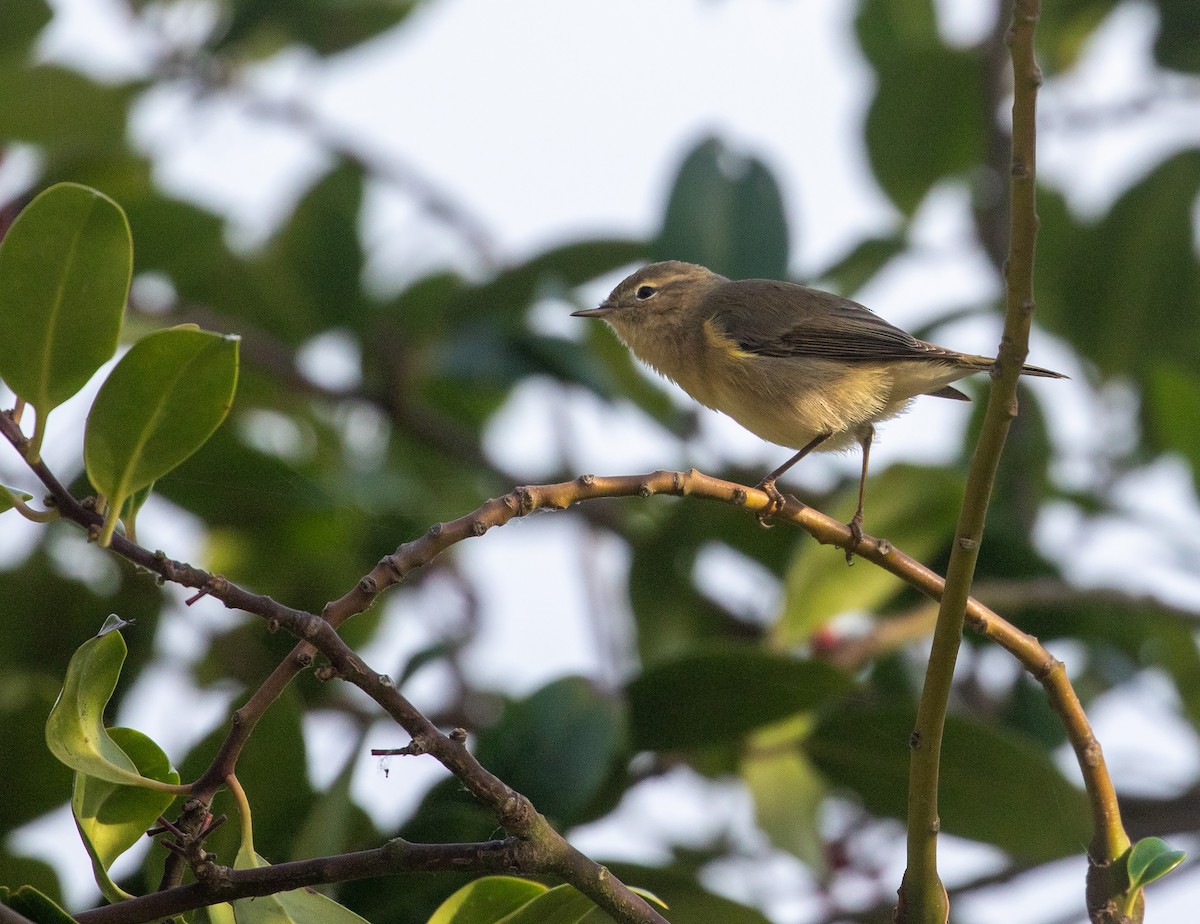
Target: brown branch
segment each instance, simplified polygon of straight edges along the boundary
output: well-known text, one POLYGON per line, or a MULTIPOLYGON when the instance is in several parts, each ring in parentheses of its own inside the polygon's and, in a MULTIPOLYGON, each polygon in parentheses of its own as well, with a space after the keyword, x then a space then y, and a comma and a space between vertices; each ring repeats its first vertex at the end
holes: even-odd
MULTIPOLYGON (((303 640, 296 649, 310 658, 319 649, 340 676, 363 689, 412 735, 414 749, 434 755, 492 810, 503 826, 518 837, 553 844, 553 850, 539 870, 561 875, 623 921, 660 920, 651 908, 652 917, 637 917, 618 902, 641 902, 597 865, 568 846, 525 799, 481 767, 455 734, 444 735, 398 693, 389 678, 372 673, 336 633, 336 626, 370 606, 380 593, 410 576, 454 544, 541 509, 566 509, 577 503, 600 498, 662 494, 698 496, 758 512, 770 503, 766 493, 692 471, 611 477, 582 476, 572 482, 520 488, 486 503, 468 515, 434 527, 382 559, 350 592, 327 606, 322 618, 290 608, 192 566, 173 561, 114 536, 111 551, 175 583, 202 589, 228 606, 264 617, 272 628, 283 627, 303 640)), ((1061 664, 1036 641, 972 598, 966 604, 966 623, 1010 652, 1045 688, 1052 706, 1058 711, 1076 754, 1090 802, 1099 843, 1121 826, 1116 797, 1100 748, 1061 664)), ((940 598, 945 583, 936 573, 893 547, 886 539, 867 536, 854 549, 857 555, 892 573, 934 600, 940 598)), ((790 498, 777 517, 803 529, 822 543, 849 549, 854 543, 848 526, 790 498)), ((55 498, 63 516, 89 529, 101 519, 76 501, 41 462, 32 468, 55 498)), ((7 415, 0 414, 0 432, 19 448, 24 438, 7 415)), ((1105 854, 1089 851, 1093 865, 1100 864, 1105 854)))
POLYGON ((378 848, 333 856, 271 865, 255 869, 237 870, 211 865, 201 868, 201 881, 75 914, 75 919, 82 924, 139 924, 220 902, 272 894, 309 886, 414 872, 461 871, 507 873, 525 870, 536 864, 536 846, 529 842, 508 838, 503 840, 465 844, 414 844, 397 838, 378 848))

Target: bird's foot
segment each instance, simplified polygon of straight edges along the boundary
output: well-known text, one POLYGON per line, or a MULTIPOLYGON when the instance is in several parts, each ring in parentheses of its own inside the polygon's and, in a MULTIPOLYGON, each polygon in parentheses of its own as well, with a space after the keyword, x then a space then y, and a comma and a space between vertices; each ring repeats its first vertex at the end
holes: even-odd
POLYGON ((846 561, 848 565, 852 565, 855 552, 862 542, 864 534, 862 528, 863 514, 861 508, 847 524, 851 534, 851 542, 845 552, 846 561))
POLYGON ((768 504, 757 513, 756 517, 760 525, 764 528, 770 528, 773 524, 768 521, 785 507, 785 500, 777 488, 773 479, 761 481, 757 488, 767 494, 769 499, 768 504))

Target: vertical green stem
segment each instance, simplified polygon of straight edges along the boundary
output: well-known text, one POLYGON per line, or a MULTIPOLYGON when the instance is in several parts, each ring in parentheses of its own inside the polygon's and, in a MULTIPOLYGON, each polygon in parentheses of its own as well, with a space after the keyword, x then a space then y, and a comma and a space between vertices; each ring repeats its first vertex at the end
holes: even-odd
POLYGON ((1033 52, 1034 29, 1041 10, 1039 0, 1015 0, 1013 23, 1008 35, 1014 75, 1010 240, 1006 270, 1006 308, 1005 325, 980 438, 973 455, 936 626, 915 727, 910 739, 911 755, 908 826, 908 864, 902 882, 897 920, 909 924, 944 924, 949 915, 948 899, 937 870, 937 838, 940 827, 937 799, 942 734, 970 589, 981 543, 988 504, 1009 426, 1017 412, 1016 385, 1027 351, 1033 306, 1033 267, 1037 226, 1035 152, 1036 93, 1042 79, 1033 52))

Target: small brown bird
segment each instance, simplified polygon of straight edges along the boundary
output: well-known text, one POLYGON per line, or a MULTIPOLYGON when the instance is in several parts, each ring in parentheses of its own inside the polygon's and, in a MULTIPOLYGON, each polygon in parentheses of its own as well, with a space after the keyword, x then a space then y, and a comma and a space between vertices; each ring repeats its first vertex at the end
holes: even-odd
MULTIPOLYGON (((765 440, 799 451, 757 485, 771 497, 771 504, 759 515, 762 522, 784 506, 775 481, 809 452, 843 450, 857 441, 863 454, 857 511, 849 525, 857 545, 862 535, 863 503, 874 424, 902 413, 916 395, 970 400, 950 383, 994 366, 994 359, 960 353, 916 339, 850 299, 791 283, 763 279, 731 280, 696 264, 668 260, 646 266, 623 280, 599 307, 573 312, 574 316, 604 319, 634 354, 706 406, 722 412, 765 440)), ((1066 377, 1048 369, 1025 365, 1022 374, 1054 378, 1066 377)))

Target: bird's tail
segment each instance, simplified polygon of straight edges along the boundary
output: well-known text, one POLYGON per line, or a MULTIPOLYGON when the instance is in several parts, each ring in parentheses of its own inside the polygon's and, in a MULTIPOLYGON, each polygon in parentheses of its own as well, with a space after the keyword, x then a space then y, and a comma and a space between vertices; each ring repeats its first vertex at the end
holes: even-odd
POLYGON ((1039 377, 1058 379, 1066 379, 1070 376, 1040 367, 1026 364, 1022 366, 1021 374, 1039 377))
MULTIPOLYGON (((959 365, 982 371, 992 368, 997 360, 984 356, 968 354, 957 354, 955 360, 959 365)), ((1068 379, 1067 375, 1041 367, 1027 364, 1022 366, 1021 374, 1039 377, 1058 379, 1068 379)))

